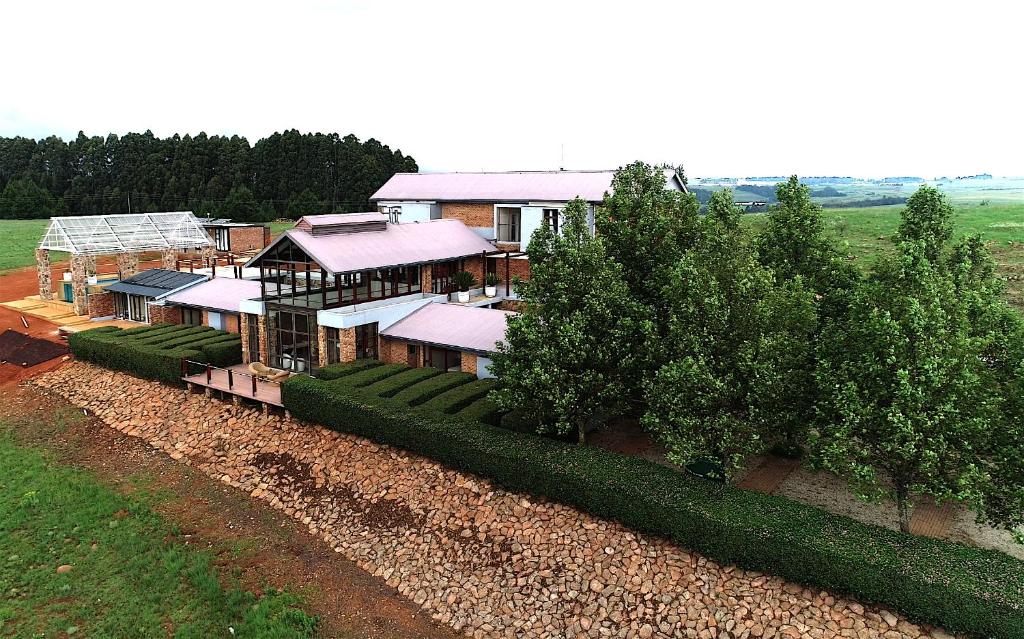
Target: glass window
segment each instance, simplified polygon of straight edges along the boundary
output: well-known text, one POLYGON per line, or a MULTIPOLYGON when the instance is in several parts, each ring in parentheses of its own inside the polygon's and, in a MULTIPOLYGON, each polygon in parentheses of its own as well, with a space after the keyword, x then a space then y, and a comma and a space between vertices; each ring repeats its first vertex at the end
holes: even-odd
POLYGON ((331 364, 340 362, 340 346, 339 331, 337 328, 329 327, 325 329, 326 337, 326 357, 328 364, 331 364))
POLYGON ((498 227, 497 240, 503 242, 520 242, 520 232, 521 208, 502 207, 498 207, 498 227))
POLYGON ((461 370, 461 351, 432 347, 427 347, 425 357, 426 361, 426 365, 448 372, 456 372, 461 370))
POLYGON ((377 359, 378 355, 378 323, 374 322, 355 327, 356 355, 356 359, 377 359))
POLYGON ((554 234, 558 234, 559 230, 559 209, 547 208, 543 210, 543 215, 544 223, 551 229, 554 234))
POLYGON ((248 328, 248 348, 250 355, 250 361, 257 361, 259 358, 259 331, 258 316, 251 314, 246 315, 248 328))
POLYGON ((203 323, 202 314, 201 310, 186 307, 182 307, 182 323, 191 326, 201 326, 203 323))
POLYGON ((270 320, 274 326, 274 351, 271 365, 276 367, 298 372, 310 370, 316 362, 316 323, 313 317, 298 313, 277 310, 271 311, 270 320))
POLYGON ((215 228, 215 239, 216 249, 220 251, 228 251, 230 247, 229 242, 229 228, 215 228))

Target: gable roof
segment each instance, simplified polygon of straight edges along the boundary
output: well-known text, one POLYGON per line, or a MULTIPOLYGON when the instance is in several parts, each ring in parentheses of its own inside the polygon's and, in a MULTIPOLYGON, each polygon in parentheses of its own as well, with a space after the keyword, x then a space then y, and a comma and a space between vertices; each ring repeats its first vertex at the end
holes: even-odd
POLYGON ((188 211, 119 215, 53 217, 38 248, 63 251, 83 255, 95 255, 168 249, 186 249, 213 246, 213 241, 190 210, 188 211))
MULTIPOLYGON (((523 171, 505 172, 397 173, 370 197, 371 201, 417 201, 504 202, 567 202, 578 196, 591 203, 601 203, 606 191, 610 191, 615 171, 523 171)), ((685 187, 674 171, 666 171, 666 179, 672 181, 672 188, 685 191, 685 187)))
POLYGON ((164 298, 168 303, 209 309, 217 311, 236 313, 240 311, 240 304, 243 300, 259 298, 261 294, 261 283, 257 280, 250 280, 220 277, 212 279, 169 294, 164 298))
POLYGON ((476 255, 496 250, 493 245, 455 218, 399 224, 387 223, 383 230, 352 233, 317 235, 305 230, 294 228, 288 230, 246 263, 246 267, 258 265, 266 253, 286 239, 292 241, 324 269, 334 274, 441 261, 476 255))
POLYGON ((498 342, 504 340, 507 318, 516 314, 509 311, 444 303, 429 303, 379 333, 384 336, 481 353, 490 353, 496 350, 498 342))
POLYGON ((207 280, 205 275, 161 269, 149 269, 114 283, 106 287, 105 291, 119 292, 152 297, 156 297, 178 289, 207 280))

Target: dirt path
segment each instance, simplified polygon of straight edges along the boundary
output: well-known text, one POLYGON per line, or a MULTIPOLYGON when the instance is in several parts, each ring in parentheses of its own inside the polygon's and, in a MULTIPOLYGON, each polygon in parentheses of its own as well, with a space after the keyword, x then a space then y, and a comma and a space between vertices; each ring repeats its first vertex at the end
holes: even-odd
POLYGON ((5 399, 0 406, 0 419, 17 423, 19 440, 51 450, 58 461, 87 468, 105 482, 122 491, 144 497, 154 508, 181 529, 180 540, 213 551, 224 570, 240 569, 243 586, 257 593, 268 587, 286 588, 303 595, 308 611, 321 617, 321 637, 449 638, 457 636, 453 631, 440 627, 414 605, 398 595, 382 581, 367 574, 310 533, 297 521, 236 489, 224 485, 187 466, 176 463, 138 439, 117 433, 64 401, 7 381, 0 384, 5 399))

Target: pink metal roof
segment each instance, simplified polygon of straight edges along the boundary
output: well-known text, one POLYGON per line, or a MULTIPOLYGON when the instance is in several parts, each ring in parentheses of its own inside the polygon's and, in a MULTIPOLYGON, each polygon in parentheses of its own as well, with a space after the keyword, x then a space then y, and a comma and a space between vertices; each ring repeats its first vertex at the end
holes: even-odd
POLYGON ((379 333, 384 336, 429 343, 461 349, 483 352, 495 352, 496 343, 504 339, 506 328, 506 319, 516 313, 493 309, 477 307, 470 307, 447 303, 430 303, 379 333))
MULTIPOLYGON (((384 230, 349 234, 336 234, 315 236, 301 229, 289 229, 272 246, 286 237, 293 241, 325 269, 332 273, 345 273, 387 267, 439 261, 477 255, 495 250, 493 245, 455 218, 399 224, 388 224, 384 230)), ((246 265, 253 265, 262 255, 262 251, 246 265)))
POLYGON ((324 226, 344 224, 351 224, 376 221, 384 222, 388 219, 386 215, 378 212, 366 212, 362 213, 330 214, 307 216, 300 218, 296 224, 296 228, 307 229, 319 226, 324 226))
POLYGON ((457 201, 516 202, 537 201, 566 202, 578 196, 590 202, 602 202, 605 191, 610 190, 614 171, 525 171, 519 172, 447 173, 397 173, 372 196, 370 200, 399 201, 421 200, 436 201, 457 201))
POLYGON ((261 294, 261 286, 259 281, 230 278, 218 277, 193 286, 168 296, 164 299, 173 304, 201 307, 216 310, 235 313, 239 312, 239 305, 242 300, 259 298, 261 294))

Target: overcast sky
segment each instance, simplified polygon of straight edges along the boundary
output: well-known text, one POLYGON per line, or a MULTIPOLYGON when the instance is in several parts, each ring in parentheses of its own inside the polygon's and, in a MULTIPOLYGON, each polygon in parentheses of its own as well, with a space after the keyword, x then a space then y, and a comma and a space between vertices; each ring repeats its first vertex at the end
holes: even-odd
POLYGON ((1021 2, 726 2, 511 2, 222 2, 217 0, 125 3, 35 0, 5 4, 0 42, 0 134, 37 137, 152 130, 157 135, 200 132, 245 135, 251 143, 273 132, 290 128, 373 137, 416 158, 422 170, 482 170, 616 167, 635 159, 683 164, 690 176, 805 175, 1024 175, 1024 50, 1020 47, 1024 10, 1021 2))

